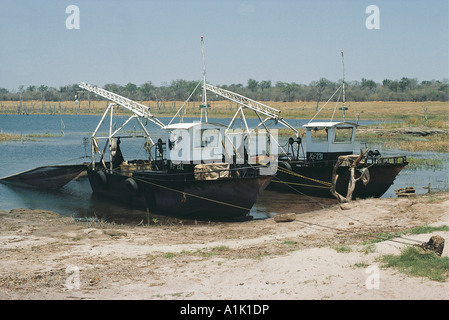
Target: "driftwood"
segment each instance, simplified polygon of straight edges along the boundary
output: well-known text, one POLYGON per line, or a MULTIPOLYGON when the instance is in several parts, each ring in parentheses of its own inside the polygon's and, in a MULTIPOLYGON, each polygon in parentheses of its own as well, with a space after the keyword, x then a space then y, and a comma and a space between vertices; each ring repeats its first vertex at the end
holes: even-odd
POLYGON ((395 189, 395 194, 399 197, 407 197, 416 196, 415 192, 415 188, 413 187, 407 187, 403 188, 395 189))
POLYGON ((368 150, 367 148, 363 153, 361 149, 361 154, 357 157, 354 157, 354 155, 344 156, 339 156, 337 161, 333 168, 332 179, 332 184, 330 190, 331 194, 337 198, 340 203, 344 203, 352 201, 352 195, 356 185, 356 182, 360 180, 366 185, 369 181, 369 173, 367 168, 361 169, 361 175, 359 178, 355 178, 355 171, 358 165, 365 156, 365 155, 368 150), (336 184, 339 176, 337 173, 338 168, 343 162, 348 163, 349 167, 350 175, 346 197, 339 194, 336 190, 336 184))
POLYGON ((437 255, 441 256, 443 252, 444 248, 445 240, 441 236, 435 235, 437 236, 432 236, 427 243, 423 243, 421 246, 423 249, 428 250, 434 251, 437 255))

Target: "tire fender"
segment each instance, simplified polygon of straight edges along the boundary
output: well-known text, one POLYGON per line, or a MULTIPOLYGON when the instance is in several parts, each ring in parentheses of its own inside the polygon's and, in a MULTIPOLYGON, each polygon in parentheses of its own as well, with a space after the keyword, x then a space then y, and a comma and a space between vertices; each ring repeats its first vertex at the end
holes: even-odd
POLYGON ((103 171, 97 171, 95 176, 96 176, 97 181, 103 186, 106 186, 107 182, 107 178, 105 172, 103 171))
POLYGON ((125 185, 128 191, 132 194, 136 194, 139 190, 137 183, 134 179, 130 178, 127 178, 125 181, 125 185))
POLYGON ((292 167, 291 166, 288 162, 282 161, 280 162, 279 163, 279 167, 281 167, 287 170, 292 171, 292 167))

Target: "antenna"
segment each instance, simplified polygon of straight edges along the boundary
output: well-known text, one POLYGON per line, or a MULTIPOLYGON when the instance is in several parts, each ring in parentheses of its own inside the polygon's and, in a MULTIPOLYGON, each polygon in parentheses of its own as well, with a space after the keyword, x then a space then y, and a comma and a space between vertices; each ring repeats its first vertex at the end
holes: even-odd
POLYGON ((206 86, 206 70, 204 52, 204 40, 202 35, 201 37, 201 46, 202 58, 203 78, 203 103, 204 104, 200 105, 201 111, 201 116, 200 121, 202 120, 203 112, 204 110, 205 117, 205 121, 208 122, 207 113, 208 103, 207 105, 206 86))
POLYGON ((344 56, 343 51, 341 51, 342 67, 342 92, 343 110, 343 121, 345 121, 345 110, 347 109, 345 106, 345 81, 344 64, 344 56))

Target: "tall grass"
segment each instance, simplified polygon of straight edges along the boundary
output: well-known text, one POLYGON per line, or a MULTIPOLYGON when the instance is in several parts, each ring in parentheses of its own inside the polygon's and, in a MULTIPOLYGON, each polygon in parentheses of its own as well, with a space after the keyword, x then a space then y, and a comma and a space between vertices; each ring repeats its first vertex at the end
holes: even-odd
POLYGON ((42 134, 33 134, 23 135, 0 132, 0 142, 4 142, 18 140, 24 140, 29 141, 34 140, 37 138, 46 138, 55 137, 58 135, 54 135, 47 132, 42 134))
POLYGON ((441 169, 445 166, 442 160, 434 158, 419 158, 408 156, 407 157, 408 164, 407 168, 410 169, 416 169, 424 167, 430 169, 435 169, 433 170, 441 169))
POLYGON ((440 135, 434 135, 423 138, 417 138, 412 136, 406 135, 397 135, 389 139, 385 139, 380 140, 382 147, 386 149, 396 149, 405 150, 413 152, 426 151, 432 151, 436 152, 445 153, 449 152, 449 135, 448 133, 440 135))
POLYGON ((399 255, 386 255, 381 259, 385 267, 394 267, 409 275, 428 278, 435 281, 444 282, 449 276, 449 257, 439 257, 433 252, 414 247, 408 247, 399 255))
POLYGON ((371 244, 385 241, 396 238, 401 237, 408 234, 420 234, 431 233, 437 231, 449 231, 449 226, 445 225, 439 226, 433 227, 435 226, 430 226, 424 225, 426 226, 419 226, 409 229, 392 233, 379 233, 375 235, 375 239, 369 241, 363 244, 371 244))
POLYGON ((358 135, 358 139, 362 139, 366 142, 378 144, 384 149, 399 149, 413 152, 426 151, 431 151, 445 153, 449 152, 449 135, 447 115, 443 114, 438 114, 432 119, 426 119, 415 116, 404 116, 404 120, 399 122, 386 122, 368 127, 376 129, 372 131, 369 130, 358 135), (400 129, 414 128, 429 134, 423 135, 406 133, 400 129))
MULTIPOLYGON (((361 102, 347 101, 346 121, 365 120, 392 121, 406 121, 410 117, 416 117, 416 119, 424 119, 424 111, 422 107, 426 107, 426 115, 429 121, 448 121, 449 111, 447 102, 434 101, 420 102, 372 101, 361 102)), ((102 100, 98 101, 91 100, 90 109, 88 101, 82 100, 78 105, 73 101, 22 101, 0 101, 0 113, 21 114, 102 114, 107 106, 107 102, 102 100)), ((293 119, 309 119, 316 114, 316 101, 297 101, 293 102, 271 101, 263 101, 264 104, 277 109, 281 111, 281 117, 293 119)), ((151 108, 151 113, 157 116, 173 116, 185 101, 136 101, 151 108)), ((226 100, 211 100, 209 112, 212 117, 232 117, 237 110, 237 104, 226 100)), ((336 102, 330 102, 319 114, 316 119, 330 119, 336 106, 336 102)), ((199 101, 186 103, 186 116, 200 116, 199 101)), ((337 108, 335 119, 342 120, 342 114, 337 108)), ((248 112, 248 117, 257 117, 253 112, 248 112)), ((122 108, 118 112, 129 112, 122 108)), ((325 104, 320 102, 319 109, 325 104)))
POLYGON ((23 137, 22 136, 17 134, 13 134, 1 132, 0 135, 0 142, 4 142, 14 140, 19 140, 23 137))

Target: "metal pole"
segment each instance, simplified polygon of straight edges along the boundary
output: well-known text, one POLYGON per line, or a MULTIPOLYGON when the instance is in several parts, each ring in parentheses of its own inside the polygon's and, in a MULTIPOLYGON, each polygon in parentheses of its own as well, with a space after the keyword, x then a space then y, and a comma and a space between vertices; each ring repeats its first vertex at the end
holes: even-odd
POLYGON ((345 79, 344 68, 344 58, 343 51, 341 51, 342 65, 342 91, 343 95, 342 99, 343 103, 343 121, 345 121, 345 109, 346 111, 345 104, 345 82, 344 77, 345 79))
POLYGON ((91 158, 92 168, 95 169, 95 147, 94 143, 95 145, 94 137, 92 137, 91 144, 91 158))
POLYGON ((109 136, 109 154, 110 168, 111 172, 113 168, 112 165, 112 156, 111 152, 112 140, 112 129, 113 111, 113 105, 110 110, 110 119, 109 136))
MULTIPOLYGON (((201 37, 201 44, 202 58, 203 78, 203 107, 205 115, 206 123, 208 122, 207 115, 207 106, 206 87, 206 70, 204 54, 204 40, 202 36, 201 37)), ((202 114, 203 110, 201 110, 201 117, 202 119, 202 114)))

